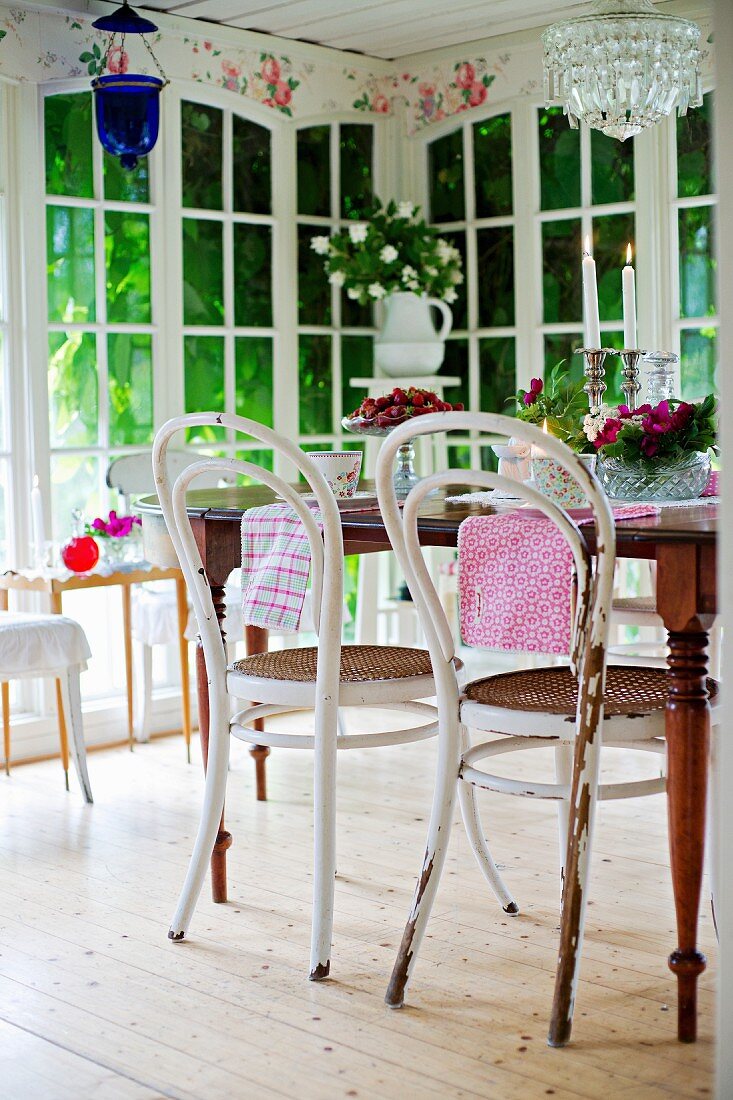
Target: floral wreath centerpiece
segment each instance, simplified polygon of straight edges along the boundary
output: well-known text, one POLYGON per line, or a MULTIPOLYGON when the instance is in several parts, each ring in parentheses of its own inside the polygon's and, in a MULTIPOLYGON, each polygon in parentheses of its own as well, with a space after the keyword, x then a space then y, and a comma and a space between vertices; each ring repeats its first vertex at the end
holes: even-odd
POLYGON ((419 216, 419 207, 408 201, 383 203, 376 198, 363 221, 354 221, 345 230, 330 237, 323 235, 311 238, 311 247, 324 261, 325 272, 331 285, 344 289, 347 297, 363 305, 385 301, 384 323, 375 342, 375 363, 390 377, 431 374, 438 370, 444 358, 444 343, 452 324, 450 305, 458 299, 457 287, 464 281, 460 251, 419 216), (430 311, 433 306, 442 316, 442 327, 437 333, 430 311))

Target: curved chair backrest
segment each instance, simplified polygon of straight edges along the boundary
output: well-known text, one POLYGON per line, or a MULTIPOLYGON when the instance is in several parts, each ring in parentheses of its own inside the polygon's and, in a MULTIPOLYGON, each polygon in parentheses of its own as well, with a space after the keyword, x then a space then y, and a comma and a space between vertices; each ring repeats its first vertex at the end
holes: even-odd
POLYGON ((489 413, 447 412, 411 419, 389 434, 379 452, 376 471, 377 493, 385 525, 415 601, 434 665, 453 662, 455 641, 422 556, 417 527, 418 509, 428 493, 445 485, 455 483, 490 489, 498 488, 521 497, 555 523, 567 541, 573 555, 578 587, 571 656, 572 668, 583 673, 584 686, 602 703, 615 552, 615 534, 613 518, 607 499, 597 480, 563 442, 517 419, 489 413), (536 445, 561 464, 583 490, 595 521, 597 549, 594 569, 583 534, 565 510, 530 486, 489 471, 452 469, 424 478, 411 490, 401 511, 394 491, 393 471, 396 452, 403 443, 420 436, 455 430, 511 437, 536 445))
MULTIPOLYGON (((310 543, 314 625, 318 638, 317 700, 333 700, 338 698, 338 688, 343 596, 343 542, 339 510, 333 493, 315 463, 291 441, 258 422, 233 414, 207 412, 186 415, 169 420, 158 431, 153 444, 152 461, 156 489, 167 526, 184 574, 197 617, 210 685, 224 682, 226 658, 208 579, 186 510, 186 491, 193 481, 211 474, 249 477, 269 487, 294 509, 304 526, 310 543), (308 505, 294 487, 277 474, 249 461, 220 458, 199 458, 189 462, 175 477, 169 468, 169 454, 174 454, 173 466, 178 467, 176 452, 169 451, 169 442, 175 434, 195 426, 222 426, 257 440, 290 462, 303 474, 314 496, 323 524, 323 535, 308 505)), ((212 707, 216 703, 217 720, 226 722, 223 697, 210 691, 212 707)), ((216 717, 212 712, 212 728, 216 717)))
MULTIPOLYGON (((106 475, 106 482, 109 487, 117 490, 123 499, 126 510, 130 509, 132 498, 155 492, 155 482, 152 466, 152 452, 147 450, 121 456, 110 463, 106 475)), ((169 449, 167 456, 167 467, 170 477, 174 479, 189 465, 195 456, 193 452, 169 449)), ((214 473, 197 481, 197 488, 215 488, 221 479, 219 473, 214 473)))

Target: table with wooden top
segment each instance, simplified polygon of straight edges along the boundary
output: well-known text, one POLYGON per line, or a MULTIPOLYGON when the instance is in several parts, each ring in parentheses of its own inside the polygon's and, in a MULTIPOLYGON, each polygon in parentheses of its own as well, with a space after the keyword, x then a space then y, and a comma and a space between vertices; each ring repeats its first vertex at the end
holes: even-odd
MULTIPOLYGON (((669 634, 669 692, 666 714, 668 753, 668 807, 670 855, 679 944, 669 957, 669 966, 678 979, 678 1038, 684 1042, 696 1040, 696 987, 707 961, 697 948, 697 928, 702 882, 710 736, 710 710, 706 686, 708 633, 717 611, 716 558, 718 505, 703 502, 688 507, 663 509, 661 513, 616 523, 617 557, 653 559, 657 567, 657 610, 669 634)), ((220 623, 224 614, 224 586, 231 571, 240 565, 240 523, 244 510, 274 501, 274 493, 263 487, 191 491, 188 510, 220 623)), ((462 490, 458 487, 425 500, 418 523, 421 542, 427 546, 456 547, 459 524, 470 515, 491 514, 491 509, 473 503, 447 503, 445 496, 462 490)), ((360 554, 391 549, 379 510, 356 501, 341 512, 345 554, 360 554)), ((163 567, 177 564, 156 497, 140 501, 146 557, 163 567)), ((212 856, 212 888, 215 901, 226 901, 226 851, 232 841, 223 824, 212 856)), ((201 649, 197 655, 199 723, 205 760, 208 737, 208 694, 205 667, 201 649)), ((256 746, 251 750, 256 761, 258 797, 265 798, 265 758, 270 750, 256 746)), ((267 631, 247 627, 247 652, 259 652, 267 647, 267 631)), ((593 550, 593 529, 583 528, 589 545, 593 550)))
MULTIPOLYGON (((188 644, 185 634, 188 618, 187 592, 180 567, 176 564, 169 567, 150 566, 142 561, 139 568, 119 569, 109 573, 93 572, 74 574, 45 575, 34 571, 10 571, 0 574, 0 611, 8 609, 10 591, 41 593, 49 598, 50 609, 53 614, 62 614, 62 597, 66 592, 114 586, 120 588, 122 599, 124 654, 126 680, 128 740, 132 749, 134 734, 134 697, 133 692, 131 590, 133 585, 162 580, 175 581, 179 637, 179 651, 182 687, 183 730, 190 758, 191 721, 188 654, 188 644)), ((57 680, 56 688, 62 744, 66 743, 65 719, 60 699, 60 685, 57 680)))

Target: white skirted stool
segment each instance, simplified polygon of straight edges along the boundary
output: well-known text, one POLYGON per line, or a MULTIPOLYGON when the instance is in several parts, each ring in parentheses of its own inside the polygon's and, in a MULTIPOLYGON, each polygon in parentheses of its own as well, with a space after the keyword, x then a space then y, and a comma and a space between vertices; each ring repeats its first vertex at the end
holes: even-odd
POLYGON ((60 722, 62 760, 68 791, 69 751, 72 757, 86 803, 93 803, 92 793, 87 769, 81 710, 80 675, 92 653, 82 627, 74 620, 61 615, 2 611, 0 615, 0 692, 2 703, 3 735, 6 774, 10 775, 10 724, 9 681, 24 678, 55 678, 59 689, 57 693, 65 722, 60 722), (67 740, 66 729, 71 730, 71 741, 67 740))

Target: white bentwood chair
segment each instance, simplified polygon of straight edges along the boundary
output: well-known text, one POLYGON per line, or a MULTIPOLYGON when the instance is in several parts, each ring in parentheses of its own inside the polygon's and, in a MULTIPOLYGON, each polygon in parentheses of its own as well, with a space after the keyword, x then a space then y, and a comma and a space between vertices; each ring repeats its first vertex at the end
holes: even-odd
POLYGON ((153 466, 159 500, 196 612, 207 669, 210 716, 208 759, 203 810, 191 862, 169 933, 171 940, 184 939, 201 889, 223 810, 231 735, 252 745, 314 749, 314 884, 310 979, 321 980, 329 974, 333 918, 336 829, 335 794, 337 750, 417 742, 437 733, 437 710, 423 700, 436 694, 429 655, 425 650, 371 645, 342 646, 343 582, 343 538, 337 502, 317 466, 293 442, 255 421, 231 414, 199 413, 170 420, 157 433, 153 449, 153 466), (306 530, 311 550, 312 612, 319 645, 253 655, 228 666, 206 574, 186 512, 185 491, 198 476, 214 471, 250 477, 268 486, 294 508, 306 530), (169 441, 177 432, 199 425, 217 425, 254 438, 288 462, 303 475, 313 493, 322 518, 323 536, 310 508, 294 486, 268 470, 248 461, 213 458, 193 461, 172 485, 166 462, 169 441), (416 714, 426 721, 416 727, 371 733, 338 734, 338 709, 350 706, 378 707, 416 714), (310 709, 315 711, 315 736, 253 729, 256 719, 310 709), (246 706, 229 720, 229 697, 261 701, 246 706))
POLYGON ((74 764, 85 801, 91 805, 93 800, 87 767, 81 708, 80 675, 92 653, 81 625, 69 617, 53 614, 4 611, 0 612, 0 693, 2 701, 3 736, 6 774, 10 775, 10 711, 9 682, 20 678, 54 678, 57 683, 62 762, 68 791, 69 749, 74 764), (69 743, 67 729, 72 735, 69 743))
POLYGON ((624 666, 605 669, 615 558, 615 529, 609 503, 598 482, 563 443, 532 426, 498 414, 458 412, 429 415, 395 429, 381 447, 376 474, 378 498, 387 530, 416 604, 433 663, 440 720, 439 762, 425 857, 386 997, 388 1006, 401 1007, 440 881, 457 790, 464 822, 478 864, 507 913, 519 910, 498 872, 483 833, 474 799, 475 787, 558 801, 564 869, 560 952, 548 1043, 559 1047, 569 1041, 583 933, 596 799, 619 799, 664 791, 665 778, 599 785, 601 745, 663 752, 667 687, 665 670, 624 666), (455 673, 453 636, 422 556, 417 529, 418 508, 428 493, 449 483, 501 489, 520 496, 557 525, 572 551, 577 587, 570 666, 536 668, 486 677, 461 687, 455 673), (408 438, 450 430, 517 436, 541 448, 565 467, 584 490, 595 522, 597 552, 592 559, 581 531, 565 511, 531 487, 486 471, 449 470, 423 479, 399 509, 391 477, 396 451, 408 438), (481 759, 536 746, 555 748, 556 783, 521 781, 491 774, 478 766, 481 759), (470 748, 468 728, 500 736, 470 748))

